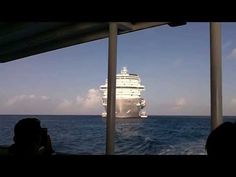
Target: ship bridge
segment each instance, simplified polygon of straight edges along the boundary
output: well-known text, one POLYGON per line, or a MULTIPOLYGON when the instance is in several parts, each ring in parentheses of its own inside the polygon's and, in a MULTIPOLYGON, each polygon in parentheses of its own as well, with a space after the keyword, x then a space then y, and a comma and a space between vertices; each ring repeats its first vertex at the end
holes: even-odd
MULTIPOLYGON (((115 109, 116 68, 117 46, 117 36, 127 33, 168 24, 171 27, 187 24, 185 22, 181 23, 171 22, 104 22, 100 23, 96 22, 67 23, 57 22, 54 23, 50 22, 38 22, 16 23, 12 23, 0 22, 0 63, 8 62, 30 56, 74 45, 109 37, 108 70, 108 100, 106 128, 106 155, 114 154, 114 141, 115 119, 115 109)), ((210 22, 210 48, 211 56, 210 54, 211 88, 211 108, 212 130, 222 122, 222 83, 221 76, 222 78, 221 69, 221 40, 220 23, 216 22, 210 22)))

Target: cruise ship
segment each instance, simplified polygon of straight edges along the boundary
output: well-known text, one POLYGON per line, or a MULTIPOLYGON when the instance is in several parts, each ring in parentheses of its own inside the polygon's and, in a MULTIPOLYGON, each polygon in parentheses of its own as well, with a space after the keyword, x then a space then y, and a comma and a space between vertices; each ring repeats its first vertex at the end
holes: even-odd
MULTIPOLYGON (((144 86, 142 84, 141 86, 141 81, 140 77, 136 74, 132 74, 128 73, 127 67, 123 67, 120 73, 116 75, 116 118, 146 118, 147 116, 146 112, 142 110, 146 105, 145 99, 141 97, 141 92, 145 90, 144 86)), ((105 85, 101 85, 99 89, 103 92, 102 99, 102 103, 105 109, 105 111, 107 108, 107 81, 106 79, 105 85)), ((102 113, 102 117, 106 117, 107 115, 106 111, 105 112, 102 113)))

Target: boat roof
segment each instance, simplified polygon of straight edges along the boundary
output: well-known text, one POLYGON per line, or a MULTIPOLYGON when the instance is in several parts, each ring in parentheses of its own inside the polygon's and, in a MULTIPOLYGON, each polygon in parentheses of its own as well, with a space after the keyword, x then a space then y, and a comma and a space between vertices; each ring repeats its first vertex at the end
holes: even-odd
MULTIPOLYGON (((68 22, 22 22, 12 23, 0 22, 0 63, 8 62, 30 56, 74 45, 88 42, 108 37, 109 33, 109 22, 68 22)), ((118 35, 127 33, 152 27, 164 25, 175 26, 181 25, 186 22, 175 23, 171 22, 117 22, 118 26, 118 35)))

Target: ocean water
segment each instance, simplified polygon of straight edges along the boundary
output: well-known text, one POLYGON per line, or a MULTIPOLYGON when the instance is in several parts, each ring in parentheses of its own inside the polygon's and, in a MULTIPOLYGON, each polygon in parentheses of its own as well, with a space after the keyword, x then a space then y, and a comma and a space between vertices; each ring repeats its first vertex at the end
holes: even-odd
MULTIPOLYGON (((206 139, 210 131, 210 118, 206 116, 150 116, 146 119, 117 119, 116 122, 115 149, 115 154, 140 155, 202 155, 206 154, 205 147, 206 139)), ((105 144, 106 120, 98 116, 68 116, 62 115, 58 116, 46 115, 36 115, 35 117, 40 118, 42 127, 47 127, 52 140, 53 147, 56 152, 75 154, 86 154, 90 155, 105 154, 105 144)), ((13 143, 12 139, 14 126, 20 119, 33 116, 15 115, 0 115, 0 145, 8 145, 13 143)), ((224 121, 236 121, 236 117, 224 117, 224 121)))

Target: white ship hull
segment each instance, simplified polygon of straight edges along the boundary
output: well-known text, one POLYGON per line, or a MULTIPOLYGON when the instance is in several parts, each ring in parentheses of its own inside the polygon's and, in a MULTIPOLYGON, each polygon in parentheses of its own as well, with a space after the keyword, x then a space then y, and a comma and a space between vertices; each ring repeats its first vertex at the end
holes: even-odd
MULTIPOLYGON (((142 103, 142 99, 140 98, 136 98, 132 99, 117 99, 116 102, 116 117, 119 118, 138 118, 142 117, 141 114, 141 109, 144 108, 145 105, 140 104, 141 101, 142 103)), ((102 116, 105 117, 106 117, 106 113, 103 113, 102 116)), ((105 107, 104 105, 105 109, 107 109, 106 105, 105 107)))

